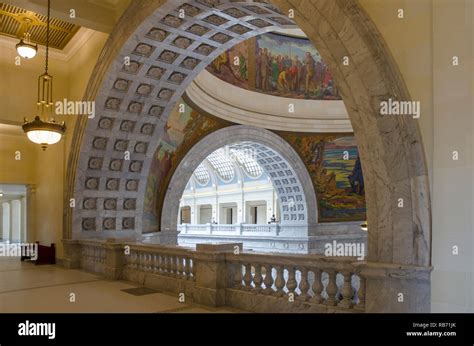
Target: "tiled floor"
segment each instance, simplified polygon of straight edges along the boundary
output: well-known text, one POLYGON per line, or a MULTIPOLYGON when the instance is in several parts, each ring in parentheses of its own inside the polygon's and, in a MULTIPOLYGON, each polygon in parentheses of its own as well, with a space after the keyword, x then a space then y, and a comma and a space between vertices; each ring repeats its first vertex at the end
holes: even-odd
POLYGON ((220 308, 216 309, 190 304, 180 303, 177 296, 161 293, 155 293, 137 296, 121 291, 124 289, 136 287, 133 283, 122 281, 110 281, 84 271, 72 269, 68 270, 56 265, 48 265, 36 266, 31 263, 21 261, 17 258, 5 258, 0 258, 0 312, 150 312, 202 313, 217 312, 239 312, 230 308, 220 308), (70 297, 74 294, 76 302, 71 302, 70 297))

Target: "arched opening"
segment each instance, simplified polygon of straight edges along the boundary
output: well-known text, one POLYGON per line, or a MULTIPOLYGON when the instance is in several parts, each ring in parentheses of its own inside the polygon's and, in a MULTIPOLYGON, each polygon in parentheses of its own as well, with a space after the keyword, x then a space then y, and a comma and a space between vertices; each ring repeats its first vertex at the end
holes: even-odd
MULTIPOLYGON (((407 285, 403 282, 394 283, 385 277, 385 269, 378 268, 380 263, 402 265, 420 266, 425 276, 423 283, 410 282, 409 287, 422 302, 413 302, 410 306, 423 306, 418 311, 429 309, 429 294, 423 293, 428 284, 431 259, 431 212, 427 169, 417 120, 410 117, 388 117, 380 114, 380 104, 390 99, 408 102, 411 98, 394 61, 382 38, 368 16, 355 0, 339 1, 328 0, 308 1, 269 0, 252 3, 214 0, 198 0, 177 4, 173 1, 161 2, 134 1, 121 19, 105 48, 84 98, 96 101, 99 112, 94 119, 78 121, 73 143, 78 150, 70 154, 70 171, 66 201, 75 198, 77 208, 66 209, 64 238, 115 237, 140 237, 142 231, 144 198, 153 154, 157 148, 170 112, 189 84, 214 58, 236 43, 264 32, 299 26, 318 49, 332 72, 350 118, 358 144, 365 181, 369 231, 368 258, 370 275, 383 278, 382 286, 393 294, 407 285), (106 207, 109 199, 121 207, 110 212, 106 207), (134 154, 130 163, 124 159, 124 151, 134 154), (294 12, 294 22, 286 15, 294 12), (184 12, 185 18, 177 17, 184 12)), ((178 203, 162 215, 161 225, 162 241, 167 242, 167 232, 175 232, 179 207, 178 203)), ((387 299, 381 295, 372 302, 379 309, 405 309, 399 305, 387 306, 387 299)), ((167 195, 178 201, 182 192, 172 191, 175 184, 171 184, 167 195)), ((368 291, 368 298, 376 288, 375 284, 368 291)))
POLYGON ((309 253, 313 247, 311 233, 317 222, 317 207, 314 189, 305 189, 304 186, 311 186, 311 180, 304 164, 290 145, 277 135, 267 130, 250 126, 232 126, 217 131, 207 136, 193 147, 180 162, 170 182, 164 201, 161 226, 162 230, 172 231, 178 229, 181 233, 181 244, 189 245, 204 242, 242 241, 245 248, 263 251, 302 252, 309 253), (178 226, 178 217, 186 208, 190 208, 191 220, 190 224, 178 226))
POLYGON ((242 242, 245 250, 300 252, 310 248, 309 243, 307 218, 308 210, 304 189, 294 169, 282 155, 265 145, 252 141, 242 141, 228 144, 214 151, 198 165, 187 182, 180 201, 180 216, 187 206, 190 206, 191 220, 184 225, 178 225, 178 244, 186 245, 210 242, 242 242), (207 215, 203 223, 203 209, 207 215))

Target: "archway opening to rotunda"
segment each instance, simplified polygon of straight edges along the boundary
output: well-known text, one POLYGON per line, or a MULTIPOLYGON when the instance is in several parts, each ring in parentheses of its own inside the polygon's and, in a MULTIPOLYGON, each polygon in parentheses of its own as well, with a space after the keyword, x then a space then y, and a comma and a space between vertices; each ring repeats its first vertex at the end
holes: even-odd
POLYGON ((195 145, 183 159, 173 176, 165 200, 163 210, 167 211, 162 217, 162 229, 175 229, 179 232, 178 243, 185 246, 193 246, 200 243, 243 242, 244 249, 267 252, 287 252, 306 253, 311 252, 310 230, 317 220, 316 197, 308 174, 301 159, 283 139, 267 130, 246 126, 232 126, 211 134, 195 145))

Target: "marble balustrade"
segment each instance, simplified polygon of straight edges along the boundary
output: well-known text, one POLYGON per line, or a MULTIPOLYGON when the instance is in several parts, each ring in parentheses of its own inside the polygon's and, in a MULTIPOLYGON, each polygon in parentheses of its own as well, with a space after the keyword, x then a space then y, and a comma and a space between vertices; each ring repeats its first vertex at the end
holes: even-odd
POLYGON ((354 258, 346 259, 337 259, 314 255, 296 255, 286 256, 262 254, 241 254, 237 255, 227 254, 226 260, 234 269, 234 280, 232 288, 259 294, 281 297, 290 301, 297 300, 318 304, 341 307, 347 309, 355 309, 363 311, 365 306, 365 278, 358 273, 358 264, 354 258))
POLYGON ((64 240, 66 256, 65 266, 71 268, 80 268, 100 274, 112 279, 125 279, 149 287, 173 293, 183 293, 197 303, 213 306, 229 306, 259 312, 297 311, 308 312, 356 312, 365 311, 365 279, 358 270, 360 263, 353 258, 331 258, 318 255, 299 255, 248 253, 241 251, 241 244, 204 244, 196 250, 177 246, 106 241, 102 240, 64 240), (256 298, 260 304, 252 303, 256 298))

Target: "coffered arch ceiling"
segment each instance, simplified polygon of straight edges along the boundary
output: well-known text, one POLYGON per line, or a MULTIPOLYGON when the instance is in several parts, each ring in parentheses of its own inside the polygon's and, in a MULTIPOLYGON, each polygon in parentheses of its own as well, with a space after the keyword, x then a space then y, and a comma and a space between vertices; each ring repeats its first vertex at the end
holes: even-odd
POLYGON ((369 260, 396 263, 428 265, 430 261, 430 203, 426 167, 419 129, 416 121, 410 118, 379 116, 379 104, 390 97, 406 101, 410 98, 397 67, 376 28, 355 0, 329 0, 311 1, 277 0, 246 2, 215 0, 177 1, 137 1, 132 2, 112 34, 102 53, 84 98, 96 101, 98 111, 95 119, 81 118, 74 134, 74 151, 71 155, 67 198, 76 198, 76 208, 65 216, 65 238, 97 235, 112 236, 140 234, 145 186, 151 161, 170 111, 186 87, 199 72, 219 54, 238 42, 278 27, 294 27, 286 15, 291 10, 295 15, 294 19, 316 46, 331 70, 342 96, 357 138, 365 176, 369 231, 369 260), (124 151, 131 152, 131 161, 124 160, 124 151), (404 208, 397 208, 397 200, 404 198, 404 208), (349 66, 342 64, 343 57, 349 57, 349 66), (178 17, 184 10, 185 18, 178 17))

